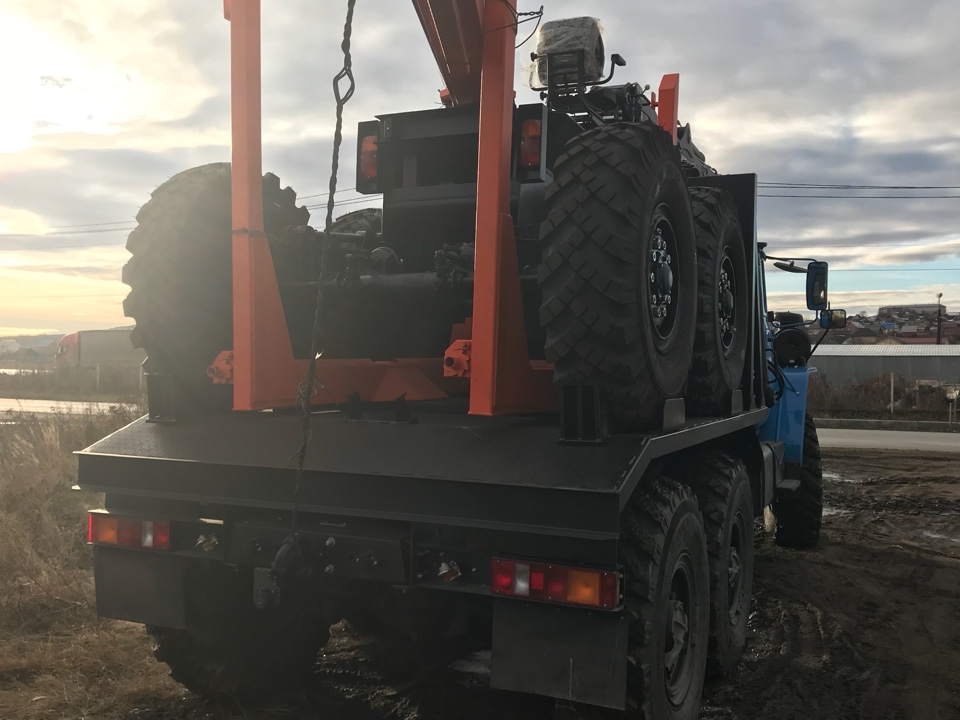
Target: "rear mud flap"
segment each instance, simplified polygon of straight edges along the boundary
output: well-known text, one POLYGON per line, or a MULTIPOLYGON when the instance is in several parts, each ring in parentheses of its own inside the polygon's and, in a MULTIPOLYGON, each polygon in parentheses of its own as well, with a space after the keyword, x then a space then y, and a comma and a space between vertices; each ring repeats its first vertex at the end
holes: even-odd
POLYGON ((495 604, 493 621, 492 688, 537 694, 621 710, 625 708, 627 662, 627 621, 622 613, 594 611, 499 599, 495 604))
POLYGON ((182 630, 185 626, 183 563, 182 558, 151 552, 96 546, 93 551, 97 609, 98 616, 182 630))

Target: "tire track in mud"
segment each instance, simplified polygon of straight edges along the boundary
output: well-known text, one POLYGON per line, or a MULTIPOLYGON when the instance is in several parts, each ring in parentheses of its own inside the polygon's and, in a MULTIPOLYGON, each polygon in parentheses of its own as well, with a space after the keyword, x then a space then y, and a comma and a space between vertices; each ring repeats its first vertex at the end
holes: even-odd
POLYGON ((884 456, 867 459, 851 454, 830 470, 825 487, 825 502, 842 513, 825 519, 822 544, 813 552, 790 552, 774 547, 765 535, 758 547, 755 601, 745 662, 733 677, 707 684, 703 720, 764 717, 842 720, 958 720, 960 716, 960 556, 960 463, 898 457, 890 464, 884 456))

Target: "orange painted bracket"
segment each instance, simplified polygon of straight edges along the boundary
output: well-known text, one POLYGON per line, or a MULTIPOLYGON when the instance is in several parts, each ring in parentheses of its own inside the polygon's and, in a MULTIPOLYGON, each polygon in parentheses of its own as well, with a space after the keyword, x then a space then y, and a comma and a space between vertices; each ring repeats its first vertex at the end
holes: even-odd
POLYGON ((207 376, 211 379, 214 384, 233 384, 233 363, 234 355, 232 351, 221 351, 207 370, 207 376))
POLYGON ((677 134, 679 111, 679 85, 680 75, 676 73, 664 75, 661 82, 657 101, 658 119, 658 125, 670 134, 674 144, 678 141, 677 134))
POLYGON ((468 338, 454 341, 445 353, 444 360, 444 377, 470 377, 471 342, 468 338))

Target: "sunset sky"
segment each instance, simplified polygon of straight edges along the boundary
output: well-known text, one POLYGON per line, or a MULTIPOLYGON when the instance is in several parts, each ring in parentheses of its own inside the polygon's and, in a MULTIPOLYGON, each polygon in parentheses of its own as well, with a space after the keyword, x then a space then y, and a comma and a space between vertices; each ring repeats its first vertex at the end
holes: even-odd
MULTIPOLYGON (((941 291, 948 309, 960 311, 960 98, 958 90, 960 4, 954 0, 751 0, 664 2, 653 0, 547 0, 546 19, 591 13, 604 20, 608 51, 621 53, 628 63, 620 78, 657 85, 663 72, 681 72, 681 120, 692 124, 694 140, 720 172, 757 172, 762 182, 854 186, 910 186, 874 190, 762 188, 762 195, 891 195, 885 198, 761 198, 759 233, 775 253, 816 255, 832 262, 832 304, 874 313, 881 304, 934 302, 941 291)), ((151 189, 182 169, 229 158, 228 31, 220 0, 5 0, 0 7, 0 334, 85 329, 129 324, 122 314, 124 241, 151 189)), ((333 112, 330 79, 341 65, 339 46, 345 1, 264 0, 264 166, 316 204, 328 181, 333 112)), ((405 0, 358 0, 354 48, 358 92, 345 114, 352 149, 356 124, 381 112, 435 107, 440 79, 411 4, 405 0)), ((778 309, 799 309, 800 278, 780 274, 770 279, 772 302, 778 309)), ((347 149, 340 187, 353 186, 352 151, 347 149)), ((536 101, 534 93, 519 87, 519 102, 536 101)), ((541 4, 523 1, 520 10, 537 9, 541 4)))

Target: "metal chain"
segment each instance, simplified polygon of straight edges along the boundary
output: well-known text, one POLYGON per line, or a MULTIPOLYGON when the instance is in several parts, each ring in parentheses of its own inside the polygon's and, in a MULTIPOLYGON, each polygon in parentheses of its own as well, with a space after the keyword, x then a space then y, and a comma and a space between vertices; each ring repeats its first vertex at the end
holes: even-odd
MULTIPOLYGON (((315 376, 318 356, 321 352, 323 301, 323 292, 329 242, 328 237, 324 236, 321 249, 320 270, 308 367, 305 377, 298 387, 297 408, 301 417, 302 432, 301 445, 298 450, 290 533, 278 552, 271 567, 271 574, 275 580, 283 576, 299 553, 298 518, 305 464, 311 436, 311 426, 312 396, 318 388, 318 381, 315 376)), ((333 90, 336 103, 336 123, 325 227, 326 234, 332 230, 339 166, 339 158, 343 137, 343 115, 344 107, 354 95, 356 87, 352 66, 351 43, 354 12, 356 0, 347 0, 347 12, 341 48, 344 56, 344 66, 333 80, 333 90), (345 93, 341 89, 341 84, 347 80, 345 93)))

